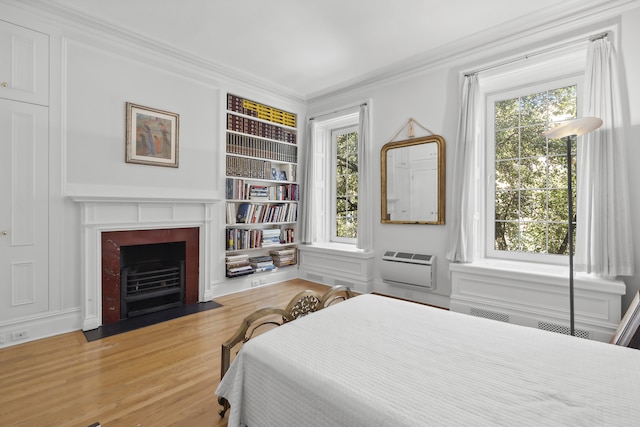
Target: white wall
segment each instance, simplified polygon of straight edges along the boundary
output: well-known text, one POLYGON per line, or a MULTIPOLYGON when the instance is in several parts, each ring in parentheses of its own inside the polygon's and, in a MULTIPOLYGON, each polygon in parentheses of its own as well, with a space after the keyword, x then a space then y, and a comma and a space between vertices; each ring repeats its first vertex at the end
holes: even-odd
POLYGON ((62 39, 66 49, 66 99, 63 106, 66 112, 66 194, 88 191, 95 191, 96 186, 105 192, 138 194, 142 191, 161 192, 168 197, 172 193, 182 197, 199 194, 219 199, 217 161, 224 146, 219 144, 220 100, 220 89, 216 84, 190 75, 189 71, 170 66, 160 58, 154 58, 144 53, 126 50, 113 51, 113 46, 98 46, 91 40, 78 40, 73 36, 62 39), (179 168, 172 168, 124 163, 125 107, 126 101, 179 114, 179 168))
MULTIPOLYGON (((444 137, 447 145, 447 216, 445 225, 400 225, 380 223, 380 193, 376 191, 375 204, 370 208, 375 212, 374 227, 374 247, 378 261, 384 250, 392 249, 437 255, 437 287, 433 292, 389 286, 381 281, 378 262, 374 270, 375 290, 448 307, 451 290, 448 263, 445 258, 451 233, 451 199, 456 196, 451 192, 453 157, 455 152, 460 76, 463 71, 470 71, 517 53, 559 43, 583 33, 594 34, 601 28, 618 26, 621 44, 623 79, 622 83, 623 101, 629 106, 630 124, 626 141, 631 183, 640 182, 640 168, 635 167, 633 159, 640 158, 640 55, 637 45, 640 40, 640 8, 634 8, 619 16, 591 17, 586 22, 574 22, 551 31, 503 44, 508 47, 485 48, 461 58, 455 58, 407 75, 403 79, 393 78, 309 100, 308 109, 311 116, 355 104, 364 99, 371 99, 372 123, 372 156, 370 160, 373 170, 374 187, 380 188, 380 149, 409 118, 413 118, 433 132, 444 137)), ((623 312, 640 286, 640 223, 633 230, 636 244, 636 275, 624 279, 627 285, 627 293, 622 302, 623 312)), ((631 213, 634 218, 640 216, 640 189, 631 185, 631 213)), ((405 133, 395 140, 407 138, 405 133)), ((416 136, 422 135, 416 126, 416 136)))
MULTIPOLYGON (((19 2, 0 3, 0 18, 47 34, 51 42, 50 150, 51 154, 49 176, 53 180, 49 212, 41 212, 51 218, 50 271, 49 291, 56 303, 38 315, 38 322, 28 319, 14 319, 9 328, 30 329, 30 340, 81 328, 81 313, 83 297, 82 260, 82 222, 80 205, 70 199, 74 196, 85 196, 224 200, 226 96, 228 92, 304 116, 305 104, 303 100, 286 96, 252 81, 236 80, 207 69, 196 61, 182 61, 125 36, 84 26, 74 18, 50 14, 19 2), (179 114, 179 168, 174 168, 125 163, 125 123, 126 101, 179 114), (54 322, 61 314, 65 315, 63 321, 54 322)), ((218 295, 249 288, 251 284, 241 279, 227 280, 224 271, 224 223, 215 224, 211 237, 211 258, 201 268, 208 268, 209 287, 218 295)), ((224 203, 218 203, 220 211, 215 217, 224 219, 224 203)))
MULTIPOLYGON (((636 8, 622 15, 621 20, 622 33, 620 38, 621 46, 619 54, 619 59, 622 65, 621 69, 622 77, 623 107, 628 106, 628 125, 626 137, 626 143, 630 188, 630 196, 631 218, 640 219, 640 189, 637 184, 640 180, 640 169, 637 165, 637 161, 640 157, 640 50, 637 46, 640 42, 640 8, 636 8)), ((623 313, 631 302, 632 298, 640 288, 640 221, 636 220, 633 225, 633 240, 635 244, 635 275, 623 278, 627 286, 627 293, 623 300, 623 313)))

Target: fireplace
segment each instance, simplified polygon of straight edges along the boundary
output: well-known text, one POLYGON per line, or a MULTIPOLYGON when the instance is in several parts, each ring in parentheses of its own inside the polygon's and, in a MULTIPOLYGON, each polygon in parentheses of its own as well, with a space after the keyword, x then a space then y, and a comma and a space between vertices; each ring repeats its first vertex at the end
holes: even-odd
POLYGON ((172 242, 138 245, 120 246, 121 276, 120 318, 123 319, 142 315, 180 306, 184 304, 185 276, 184 272, 185 256, 185 242, 172 242))
POLYGON ((102 324, 106 325, 124 319, 197 302, 198 298, 199 248, 199 227, 189 228, 115 231, 101 232, 102 244, 102 324))

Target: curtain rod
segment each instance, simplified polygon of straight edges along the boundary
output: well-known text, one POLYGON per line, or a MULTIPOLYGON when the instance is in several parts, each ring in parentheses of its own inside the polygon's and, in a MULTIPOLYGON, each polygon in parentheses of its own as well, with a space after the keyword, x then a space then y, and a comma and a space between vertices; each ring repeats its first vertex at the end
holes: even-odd
MULTIPOLYGON (((309 118, 309 120, 314 120, 317 118, 329 115, 334 114, 345 111, 350 110, 356 108, 356 106, 349 106, 351 107, 346 107, 341 109, 326 113, 322 114, 309 118)), ((367 103, 363 103, 358 106, 361 107, 368 105, 367 104, 367 103)))
POLYGON ((532 57, 551 52, 566 47, 586 41, 595 41, 609 36, 609 31, 607 31, 596 35, 583 38, 545 49, 538 51, 532 53, 527 55, 509 60, 496 64, 489 66, 470 72, 465 73, 464 77, 479 73, 496 68, 511 64, 519 61, 526 60, 532 57))

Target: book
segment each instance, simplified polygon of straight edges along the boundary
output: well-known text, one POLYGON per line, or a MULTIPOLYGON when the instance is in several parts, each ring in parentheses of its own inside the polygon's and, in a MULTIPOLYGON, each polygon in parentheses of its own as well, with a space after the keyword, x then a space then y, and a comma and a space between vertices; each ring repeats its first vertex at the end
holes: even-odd
POLYGON ((239 223, 247 223, 248 221, 249 216, 251 207, 251 205, 247 203, 242 203, 237 207, 236 222, 239 223))

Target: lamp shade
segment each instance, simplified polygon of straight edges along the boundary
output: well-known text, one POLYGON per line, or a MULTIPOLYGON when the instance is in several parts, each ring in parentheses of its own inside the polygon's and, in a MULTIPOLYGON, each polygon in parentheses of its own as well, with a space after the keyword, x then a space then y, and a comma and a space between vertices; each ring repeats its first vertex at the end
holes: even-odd
POLYGON ((565 122, 558 126, 550 129, 542 133, 542 135, 548 138, 560 138, 573 135, 580 136, 588 133, 599 128, 603 123, 602 119, 595 117, 584 117, 565 122))

